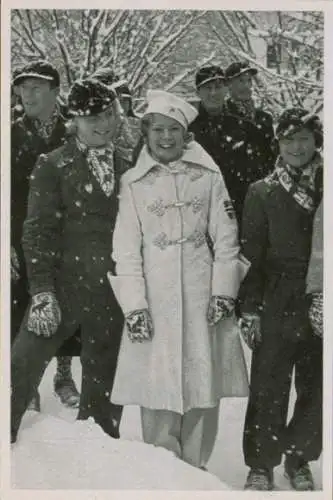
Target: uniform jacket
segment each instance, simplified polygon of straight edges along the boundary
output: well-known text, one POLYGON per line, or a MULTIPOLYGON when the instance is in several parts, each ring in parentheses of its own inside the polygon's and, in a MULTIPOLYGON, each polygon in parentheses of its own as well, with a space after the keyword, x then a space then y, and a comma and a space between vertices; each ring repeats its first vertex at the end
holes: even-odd
POLYGON ((107 197, 89 168, 84 154, 78 147, 74 136, 70 141, 48 155, 42 155, 33 171, 31 178, 27 218, 24 224, 23 243, 31 294, 56 289, 60 283, 84 287, 96 293, 103 293, 102 283, 107 283, 106 273, 112 266, 111 256, 112 237, 118 206, 117 196, 120 177, 128 167, 127 162, 115 156, 115 185, 113 195, 107 197))
POLYGON ((230 102, 220 115, 215 117, 209 115, 202 105, 199 106, 199 115, 189 128, 194 134, 195 140, 201 144, 219 166, 235 208, 239 225, 241 221, 242 209, 247 190, 250 184, 265 177, 269 173, 274 162, 274 155, 271 145, 274 134, 272 122, 272 115, 257 108, 254 122, 239 116, 230 102))
POLYGON ((218 167, 201 147, 193 141, 174 170, 158 164, 149 155, 146 146, 142 150, 136 166, 124 175, 121 186, 119 212, 114 235, 113 257, 116 263, 116 276, 110 276, 110 283, 125 314, 134 310, 148 308, 152 317, 154 332, 153 341, 142 344, 132 344, 124 331, 111 401, 123 404, 133 404, 158 409, 166 409, 182 413, 193 407, 214 407, 222 396, 247 394, 246 372, 235 319, 226 320, 216 327, 208 328, 206 316, 210 297, 216 293, 236 298, 240 282, 246 273, 249 264, 240 257, 237 235, 237 225, 226 188, 218 167), (207 234, 213 242, 214 258, 207 243, 207 234))
POLYGON ((242 226, 242 251, 251 264, 249 272, 241 286, 240 297, 242 312, 255 312, 261 314, 264 333, 272 335, 276 331, 293 340, 304 338, 309 332, 308 313, 308 302, 306 296, 306 277, 311 248, 313 214, 301 207, 287 191, 277 182, 269 184, 264 179, 251 185, 245 201, 242 226))
POLYGON ((48 142, 39 136, 31 120, 25 114, 14 122, 11 129, 11 243, 19 254, 21 263, 23 266, 23 255, 21 249, 21 241, 23 225, 27 212, 27 204, 29 189, 29 182, 32 171, 40 154, 47 153, 57 148, 66 141, 64 119, 60 116, 51 136, 48 142))
POLYGON ((314 218, 312 240, 311 255, 308 269, 307 280, 307 293, 322 292, 323 290, 323 201, 321 201, 314 218))

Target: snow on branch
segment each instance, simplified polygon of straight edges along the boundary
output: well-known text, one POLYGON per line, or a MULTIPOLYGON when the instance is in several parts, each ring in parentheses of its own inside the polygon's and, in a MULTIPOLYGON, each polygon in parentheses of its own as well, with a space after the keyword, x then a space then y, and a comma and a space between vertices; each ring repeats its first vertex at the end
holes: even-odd
POLYGON ((45 51, 43 46, 42 46, 34 39, 33 35, 30 31, 20 11, 16 10, 17 15, 20 21, 22 27, 24 31, 28 38, 31 45, 38 53, 40 57, 45 59, 46 57, 45 51))
POLYGON ((209 63, 214 60, 216 56, 216 52, 214 52, 207 57, 202 59, 196 63, 196 68, 191 67, 183 71, 183 73, 176 75, 174 79, 169 83, 165 86, 165 90, 168 91, 172 90, 175 87, 189 75, 194 72, 194 70, 209 63))
POLYGON ((222 18, 227 26, 234 36, 236 42, 239 46, 241 50, 246 51, 247 47, 244 44, 241 39, 241 34, 232 21, 227 15, 220 11, 219 13, 221 18, 222 18))
POLYGON ((193 14, 183 26, 179 28, 180 29, 173 34, 168 37, 161 46, 154 54, 150 59, 152 60, 150 61, 156 60, 160 55, 163 52, 181 38, 183 37, 186 32, 189 26, 202 17, 206 14, 206 11, 201 11, 203 12, 193 14))
POLYGON ((152 43, 159 31, 162 25, 164 18, 164 14, 160 14, 157 19, 154 29, 152 31, 148 40, 140 55, 141 61, 138 58, 138 63, 131 78, 130 82, 133 87, 135 86, 139 78, 144 67, 146 66, 148 59, 146 55, 152 43))
POLYGON ((101 43, 104 44, 109 40, 112 36, 114 32, 118 26, 120 22, 126 14, 126 11, 119 11, 115 18, 105 32, 105 33, 102 39, 101 38, 101 43))
POLYGON ((205 12, 201 12, 192 15, 183 26, 179 28, 176 32, 170 35, 163 43, 147 60, 147 66, 145 65, 141 70, 145 69, 145 73, 132 85, 134 89, 144 86, 158 66, 169 56, 169 52, 173 45, 181 39, 186 33, 188 27, 195 21, 196 21, 206 14, 205 12))

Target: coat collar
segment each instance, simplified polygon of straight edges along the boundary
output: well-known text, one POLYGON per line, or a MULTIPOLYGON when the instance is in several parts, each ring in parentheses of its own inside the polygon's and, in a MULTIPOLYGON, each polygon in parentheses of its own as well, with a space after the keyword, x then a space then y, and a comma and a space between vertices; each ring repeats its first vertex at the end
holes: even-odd
MULTIPOLYGON (((202 146, 195 141, 191 141, 188 145, 180 161, 199 166, 216 173, 220 171, 219 167, 202 147, 202 146)), ((149 153, 146 144, 142 149, 142 150, 138 158, 136 166, 129 171, 128 178, 129 182, 134 182, 142 178, 155 167, 160 165, 157 161, 152 158, 149 153)))
POLYGON ((70 136, 68 140, 62 148, 61 152, 61 156, 58 162, 57 161, 57 166, 58 168, 62 168, 67 165, 73 163, 78 157, 85 158, 85 156, 83 152, 79 149, 76 142, 76 138, 74 136, 70 136))

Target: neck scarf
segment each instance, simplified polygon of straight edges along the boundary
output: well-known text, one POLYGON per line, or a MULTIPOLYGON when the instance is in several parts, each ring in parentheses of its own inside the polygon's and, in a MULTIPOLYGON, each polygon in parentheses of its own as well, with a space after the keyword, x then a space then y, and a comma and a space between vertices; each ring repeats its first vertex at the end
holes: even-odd
POLYGON ((81 142, 77 138, 77 143, 80 150, 85 154, 89 168, 106 196, 110 197, 113 192, 115 183, 114 168, 114 148, 113 144, 109 144, 105 147, 98 148, 94 147, 89 147, 81 142))
POLYGON ((296 169, 285 163, 279 155, 275 167, 274 172, 267 177, 265 181, 271 184, 275 182, 280 184, 294 199, 299 205, 312 214, 316 210, 318 203, 318 196, 317 189, 315 184, 316 176, 318 169, 322 168, 323 164, 322 158, 320 154, 316 153, 312 160, 303 168, 296 169))
POLYGON ((52 114, 48 120, 43 121, 37 118, 33 119, 33 124, 36 130, 38 135, 47 142, 50 140, 52 134, 59 117, 59 112, 57 107, 55 107, 52 114))

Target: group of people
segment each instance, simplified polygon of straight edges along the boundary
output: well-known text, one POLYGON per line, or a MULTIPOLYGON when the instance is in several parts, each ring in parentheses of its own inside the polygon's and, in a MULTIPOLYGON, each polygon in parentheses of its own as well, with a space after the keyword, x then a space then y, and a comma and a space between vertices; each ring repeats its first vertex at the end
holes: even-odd
POLYGON ((274 132, 272 115, 254 106, 251 85, 258 71, 244 62, 233 62, 225 71, 216 65, 198 69, 194 82, 200 101, 198 109, 176 95, 160 90, 147 91, 147 106, 140 119, 134 115, 130 88, 111 71, 103 69, 71 85, 64 111, 59 103, 60 73, 47 61, 36 61, 17 71, 11 83, 22 108, 12 123, 11 226, 12 299, 11 440, 15 443, 22 418, 29 405, 38 410, 38 387, 48 362, 57 355, 55 390, 65 405, 79 406, 78 419, 93 418, 110 437, 118 439, 123 405, 139 405, 144 442, 167 448, 192 465, 205 470, 217 439, 220 401, 222 397, 249 397, 243 436, 244 461, 250 469, 244 489, 271 490, 274 486, 273 471, 285 454, 285 471, 295 491, 315 489, 309 462, 319 458, 322 447, 322 158, 323 135, 319 118, 302 108, 290 108, 281 113, 274 132), (70 374, 73 348, 79 351, 82 367, 81 395, 70 374), (293 369, 297 396, 292 420, 286 424, 293 369), (239 332, 253 352, 249 382, 239 332))

